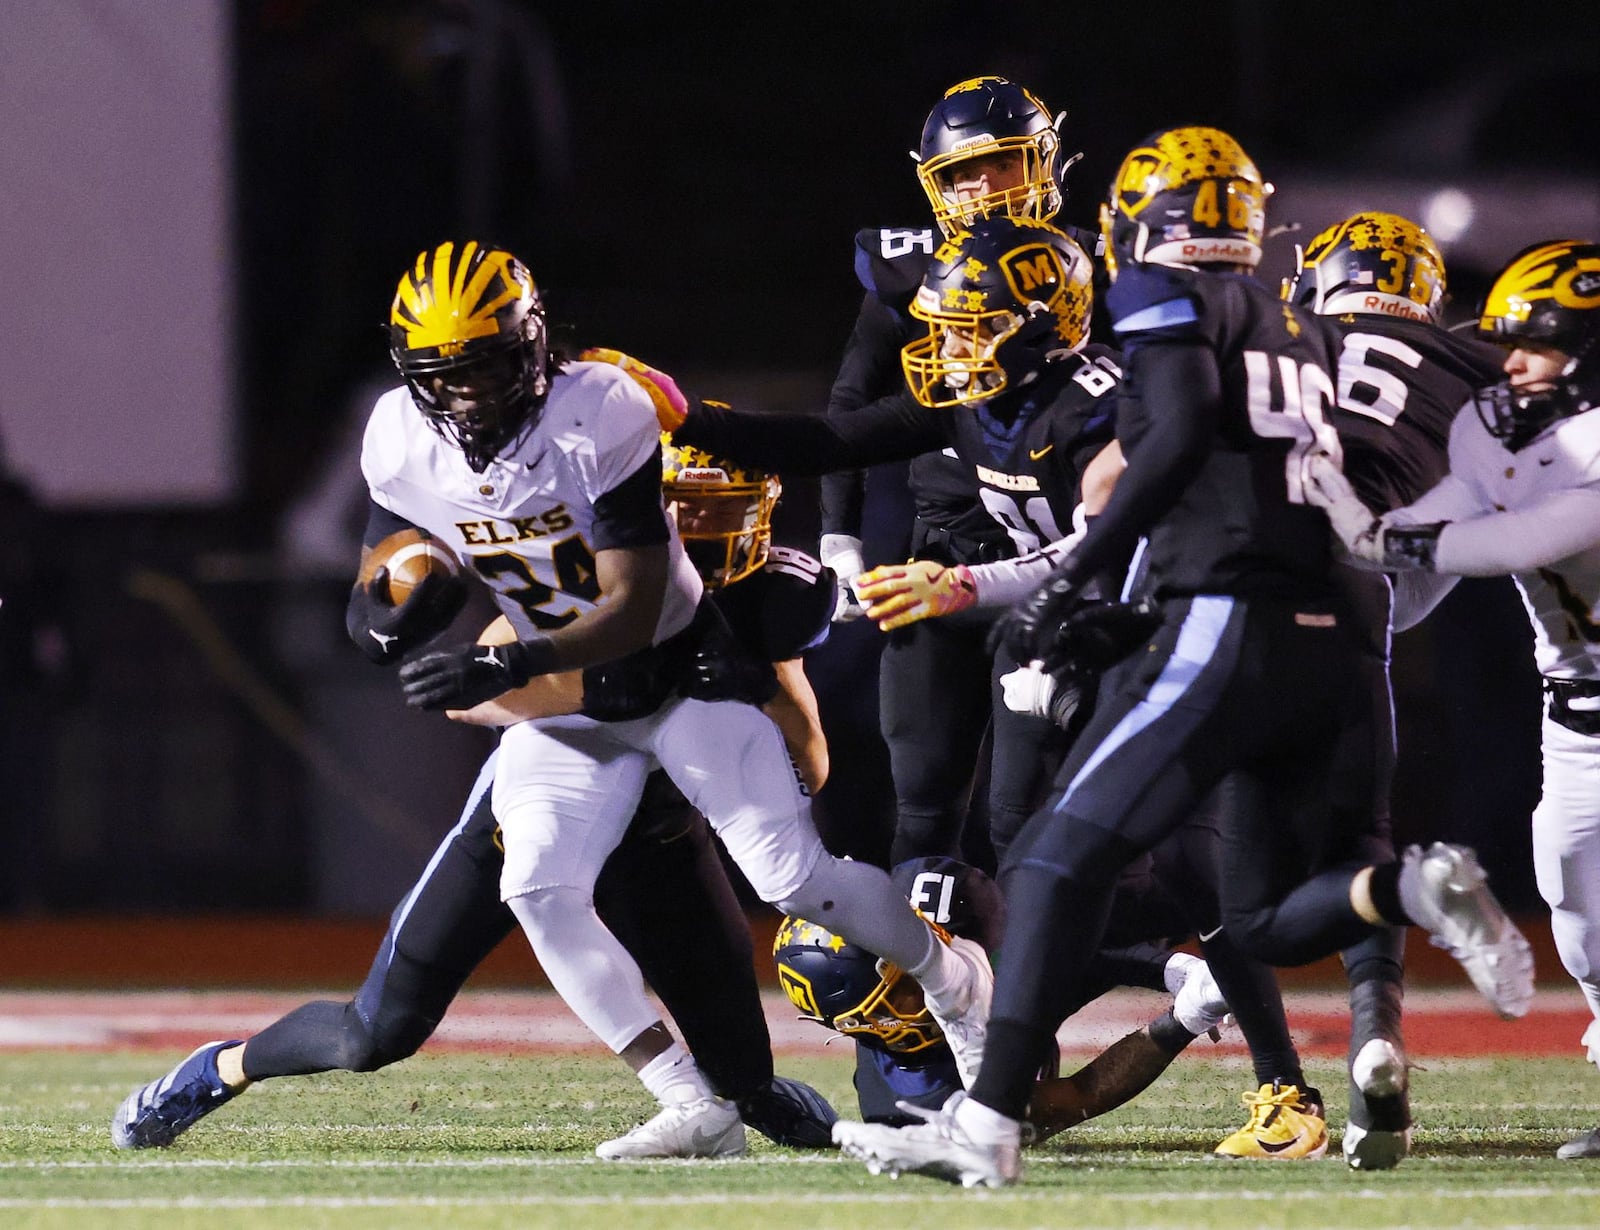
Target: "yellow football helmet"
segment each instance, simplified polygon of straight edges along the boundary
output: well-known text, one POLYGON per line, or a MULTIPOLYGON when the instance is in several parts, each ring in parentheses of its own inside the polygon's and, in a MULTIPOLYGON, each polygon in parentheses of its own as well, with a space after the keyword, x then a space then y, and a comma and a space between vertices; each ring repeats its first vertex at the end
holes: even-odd
POLYGON ((1260 261, 1265 222, 1265 201, 1270 192, 1255 165, 1232 136, 1216 128, 1195 126, 1170 129, 1153 135, 1127 154, 1113 180, 1109 198, 1099 211, 1108 269, 1114 280, 1119 262, 1162 264, 1183 267, 1221 264, 1253 270, 1260 261))
POLYGON ((780 985, 800 1014, 876 1049, 911 1054, 942 1042, 943 1032, 924 1003, 919 985, 899 968, 820 926, 799 917, 784 917, 775 935, 773 949, 780 985))
POLYGON ((984 217, 1000 215, 1046 221, 1061 209, 1058 126, 1066 113, 1053 117, 1034 94, 1000 76, 983 76, 957 83, 947 91, 925 120, 917 153, 918 176, 940 229, 948 236, 984 217), (955 186, 960 165, 974 159, 1014 153, 1018 160, 1019 181, 963 200, 955 186))
POLYGON ((1088 339, 1093 297, 1091 260, 1072 239, 1046 223, 997 217, 974 222, 970 231, 956 233, 939 248, 908 310, 929 325, 929 335, 910 343, 902 350, 902 364, 910 390, 921 405, 937 408, 969 404, 1023 387, 1038 377, 1050 355, 1079 350, 1088 339))
POLYGON ((1320 314, 1335 315, 1348 312, 1387 315, 1438 323, 1447 289, 1444 259, 1433 239, 1421 226, 1397 214, 1364 210, 1318 233, 1304 249, 1297 249, 1297 270, 1283 285, 1282 298, 1320 314))
POLYGON ((1492 283, 1477 324, 1478 337, 1511 348, 1523 346, 1548 348, 1568 357, 1560 372, 1547 386, 1514 388, 1506 381, 1480 391, 1475 401, 1484 426, 1513 452, 1534 440, 1554 423, 1600 405, 1600 243, 1564 240, 1534 244, 1513 257, 1492 283))
POLYGON ((544 310, 537 287, 527 269, 509 252, 471 241, 458 245, 449 241, 421 254, 400 281, 390 312, 390 352, 419 409, 442 437, 462 450, 472 470, 480 472, 536 418, 549 389, 551 363, 544 310))
POLYGON ((690 446, 675 443, 669 434, 662 433, 663 490, 674 511, 681 541, 708 588, 720 588, 748 577, 766 564, 771 545, 771 517, 782 490, 778 477, 712 455, 690 446))

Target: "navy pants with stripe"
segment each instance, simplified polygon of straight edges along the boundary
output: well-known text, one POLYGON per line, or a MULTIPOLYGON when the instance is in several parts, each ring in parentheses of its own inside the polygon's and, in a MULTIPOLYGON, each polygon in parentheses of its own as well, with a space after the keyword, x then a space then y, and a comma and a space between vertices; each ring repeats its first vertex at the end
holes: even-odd
POLYGON ((1281 600, 1199 596, 1164 603, 1164 622, 1148 644, 1104 676, 1093 716, 1058 773, 1051 797, 1023 828, 1001 873, 1010 921, 1000 957, 985 1065, 972 1093, 979 1101, 1020 1119, 1041 1057, 1061 1020, 1081 998, 1087 955, 1099 948, 1119 871, 1181 826, 1214 788, 1221 791, 1221 922, 1243 951, 1274 964, 1301 964, 1346 948, 1373 932, 1348 904, 1349 885, 1375 817, 1386 814, 1387 767, 1395 754, 1385 665, 1356 632, 1328 613, 1281 600))

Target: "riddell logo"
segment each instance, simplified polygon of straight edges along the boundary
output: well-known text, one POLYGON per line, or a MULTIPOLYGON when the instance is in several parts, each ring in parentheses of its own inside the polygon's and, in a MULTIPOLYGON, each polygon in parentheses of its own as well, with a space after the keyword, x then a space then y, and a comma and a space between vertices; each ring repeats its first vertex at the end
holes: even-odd
POLYGON ((1395 316, 1426 322, 1430 319, 1425 311, 1416 305, 1404 301, 1377 295, 1367 295, 1363 298, 1361 310, 1365 312, 1395 316))
POLYGON ((729 481, 727 474, 722 468, 686 468, 679 473, 676 481, 686 483, 724 483, 729 481))
POLYGON ((1182 259, 1188 261, 1201 260, 1224 261, 1244 263, 1254 258, 1256 254, 1254 246, 1236 240, 1214 239, 1187 242, 1182 245, 1182 259))

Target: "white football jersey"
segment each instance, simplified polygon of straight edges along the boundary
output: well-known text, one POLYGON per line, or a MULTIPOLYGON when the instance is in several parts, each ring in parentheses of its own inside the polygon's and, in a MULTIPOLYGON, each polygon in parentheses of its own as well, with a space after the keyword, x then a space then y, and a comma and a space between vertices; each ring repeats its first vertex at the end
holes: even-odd
POLYGON ((1600 407, 1565 420, 1514 454, 1487 431, 1471 402, 1455 416, 1449 440, 1450 474, 1417 502, 1384 518, 1386 523, 1412 524, 1453 523, 1440 538, 1438 570, 1467 575, 1513 575, 1534 625, 1536 663, 1542 674, 1568 678, 1600 678, 1600 439, 1600 407))
MULTIPOLYGON (((555 377, 537 425, 479 475, 469 468, 461 451, 443 440, 429 425, 403 384, 378 399, 365 430, 361 464, 371 497, 379 505, 434 534, 485 582, 520 637, 560 626, 594 608, 599 597, 592 532, 595 501, 660 454, 660 431, 650 398, 619 368, 605 363, 571 362, 555 377)), ((670 535, 669 582, 654 640, 657 644, 688 625, 704 587, 663 508, 670 535)))

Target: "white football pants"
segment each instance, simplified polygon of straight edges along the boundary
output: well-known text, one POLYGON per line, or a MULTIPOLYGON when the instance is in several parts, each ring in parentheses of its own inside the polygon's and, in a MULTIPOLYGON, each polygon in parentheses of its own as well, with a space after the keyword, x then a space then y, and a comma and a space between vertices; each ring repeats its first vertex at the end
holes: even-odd
POLYGON ((1593 1015, 1600 1020, 1600 737, 1583 736, 1544 716, 1542 730, 1543 794, 1532 820, 1533 855, 1538 889, 1552 911, 1551 925, 1557 951, 1567 971, 1578 981, 1593 1015))

